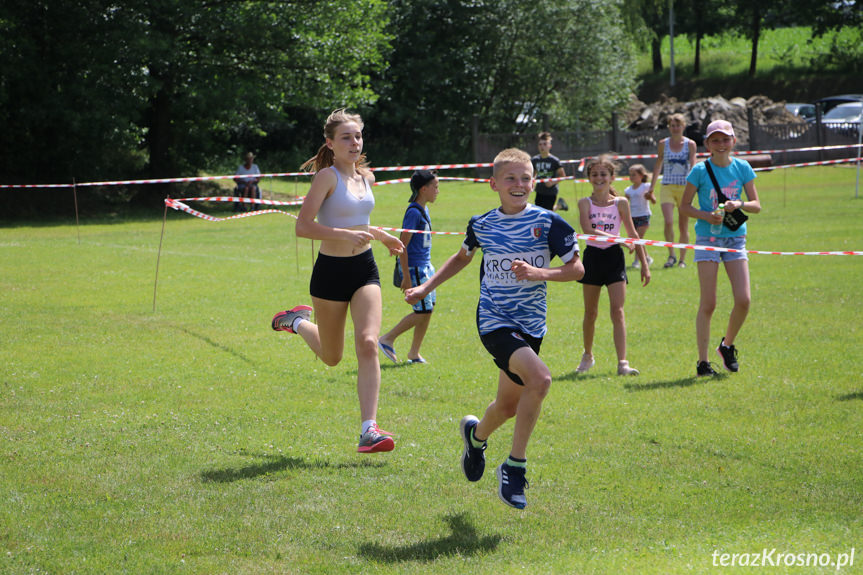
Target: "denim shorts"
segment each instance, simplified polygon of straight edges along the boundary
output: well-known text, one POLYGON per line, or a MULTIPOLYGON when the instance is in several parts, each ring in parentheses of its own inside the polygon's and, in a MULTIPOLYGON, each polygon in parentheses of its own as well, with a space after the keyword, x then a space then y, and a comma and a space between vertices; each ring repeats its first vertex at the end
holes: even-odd
MULTIPOLYGON (((696 245, 744 250, 746 246, 746 236, 724 237, 696 236, 696 245)), ((695 249, 694 262, 728 262, 740 260, 748 260, 748 254, 744 252, 725 252, 711 251, 695 249)))
POLYGON ((637 228, 649 226, 651 215, 646 215, 644 216, 633 216, 632 218, 634 226, 637 230, 637 228))

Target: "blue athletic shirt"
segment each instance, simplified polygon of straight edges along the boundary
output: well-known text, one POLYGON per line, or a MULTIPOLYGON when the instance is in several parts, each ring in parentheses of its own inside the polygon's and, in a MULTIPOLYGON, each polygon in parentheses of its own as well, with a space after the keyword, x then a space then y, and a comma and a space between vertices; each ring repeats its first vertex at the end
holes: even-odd
MULTIPOLYGON (((432 234, 426 234, 416 233, 411 236, 410 241, 407 246, 408 264, 409 267, 423 267, 430 264, 430 253, 432 241, 432 234)), ((408 207, 403 217, 402 228, 409 230, 422 230, 431 231, 429 212, 426 208, 415 202, 411 202, 408 207)))
POLYGON ((513 260, 522 260, 536 267, 548 268, 552 258, 557 255, 565 264, 578 255, 579 251, 574 229, 556 213, 529 204, 518 214, 508 215, 496 209, 470 219, 463 247, 467 253, 472 253, 478 247, 482 249, 483 254, 480 272, 480 294, 477 311, 478 332, 483 335, 501 328, 511 328, 534 337, 543 337, 547 331, 546 322, 546 281, 517 281, 511 267, 513 260))
MULTIPOLYGON (((728 199, 736 201, 743 199, 743 186, 756 178, 756 174, 747 161, 732 157, 730 166, 724 167, 718 167, 711 160, 711 166, 718 183, 723 193, 728 199)), ((718 206, 717 194, 705 166, 708 159, 695 165, 686 180, 696 186, 699 208, 704 211, 715 211, 718 206)), ((711 233, 711 224, 705 220, 697 219, 695 226, 696 236, 727 237, 746 236, 747 225, 745 222, 738 230, 733 231, 723 226, 720 234, 711 233)))

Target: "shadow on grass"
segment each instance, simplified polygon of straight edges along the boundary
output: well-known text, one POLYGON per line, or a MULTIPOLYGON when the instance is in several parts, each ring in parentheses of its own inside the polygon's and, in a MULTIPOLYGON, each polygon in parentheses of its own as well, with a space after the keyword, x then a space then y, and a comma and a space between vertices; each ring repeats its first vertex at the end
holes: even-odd
POLYGON ((430 562, 442 557, 457 555, 466 556, 484 552, 494 551, 503 537, 497 535, 480 535, 465 513, 447 515, 444 519, 452 531, 451 535, 407 545, 399 545, 389 546, 378 543, 364 543, 359 546, 358 554, 368 559, 390 563, 413 561, 430 562))
POLYGON ((689 387, 695 385, 708 383, 712 381, 719 381, 725 379, 727 376, 723 374, 711 377, 701 377, 693 376, 671 381, 664 381, 646 384, 631 383, 627 383, 623 386, 627 391, 632 392, 651 391, 660 389, 681 388, 689 387))
POLYGON ((555 381, 585 381, 602 377, 606 376, 597 372, 581 374, 574 371, 558 376, 554 376, 553 379, 555 381))
POLYGON ((863 391, 856 392, 838 396, 836 396, 836 401, 863 400, 863 391))
POLYGON ((242 360, 248 364, 253 365, 252 361, 241 353, 230 348, 211 339, 205 335, 194 332, 185 327, 169 324, 169 326, 190 336, 198 339, 202 341, 216 349, 227 353, 238 359, 242 360))
POLYGON ((227 468, 204 471, 199 475, 204 482, 227 483, 247 479, 253 479, 257 477, 266 476, 286 470, 311 470, 357 468, 379 468, 385 466, 387 462, 365 460, 334 464, 324 460, 317 460, 307 461, 302 458, 282 456, 274 456, 262 455, 267 461, 238 468, 227 468))

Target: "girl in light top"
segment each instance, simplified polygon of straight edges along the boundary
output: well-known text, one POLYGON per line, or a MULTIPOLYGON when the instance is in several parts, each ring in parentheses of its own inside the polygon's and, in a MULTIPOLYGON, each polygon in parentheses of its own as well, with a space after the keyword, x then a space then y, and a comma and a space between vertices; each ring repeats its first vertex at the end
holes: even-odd
MULTIPOLYGON (((723 225, 724 215, 719 208, 718 194, 707 170, 709 164, 724 196, 729 199, 724 204, 724 211, 733 212, 738 209, 751 213, 760 213, 761 205, 754 182, 756 175, 748 162, 731 156, 736 139, 732 125, 725 120, 717 120, 707 125, 705 145, 710 154, 709 159, 696 165, 689 175, 680 211, 698 219, 695 225, 696 245, 746 250, 747 222, 734 231, 723 225), (697 194, 699 209, 691 205, 697 194), (721 231, 712 230, 713 225, 721 231)), ((696 250, 694 259, 697 264, 700 288, 700 301, 696 319, 696 331, 698 355, 696 376, 713 376, 717 374, 708 361, 708 353, 711 319, 716 306, 718 269, 721 260, 729 279, 734 301, 724 336, 716 349, 723 366, 729 371, 737 372, 739 368, 735 340, 748 314, 751 300, 748 259, 745 251, 727 252, 696 250)))
MULTIPOLYGON (((593 345, 598 306, 602 286, 606 286, 609 296, 613 335, 618 361, 617 371, 618 375, 638 375, 638 371, 630 366, 626 358, 626 331, 624 307, 627 279, 624 254, 620 244, 588 239, 583 258, 585 273, 583 279, 577 281, 583 284, 584 307, 583 330, 584 352, 575 373, 585 373, 594 366, 593 345)), ((589 181, 593 189, 591 196, 580 199, 578 203, 581 228, 585 234, 618 237, 621 227, 625 228, 629 237, 639 238, 631 217, 629 203, 625 197, 618 197, 612 186, 615 175, 615 165, 611 157, 605 155, 588 162, 586 170, 589 181)), ((643 245, 636 245, 635 250, 640 263, 642 284, 646 286, 650 280, 650 272, 643 245)))
MULTIPOLYGON (((678 209, 679 242, 689 243, 688 217, 680 208, 687 177, 696 160, 696 143, 683 135, 685 128, 685 117, 681 114, 674 114, 668 117, 669 136, 658 143, 658 156, 655 163, 649 191, 651 201, 656 201, 653 191, 660 175, 662 175, 660 202, 664 220, 664 235, 666 242, 674 242, 673 219, 675 205, 678 209)), ((670 268, 676 264, 681 268, 685 267, 686 250, 681 247, 679 261, 675 258, 673 248, 668 246, 669 256, 663 267, 670 268)))
MULTIPOLYGON (((651 214, 649 201, 655 204, 656 200, 649 191, 650 176, 643 164, 634 164, 629 169, 629 177, 632 185, 626 188, 624 192, 630 203, 631 216, 639 238, 644 238, 650 222, 651 214)), ((640 268, 640 263, 636 255, 632 267, 636 269, 640 268)), ((653 263, 653 259, 648 254, 647 259, 648 266, 653 263)))
POLYGON ((349 308, 354 326, 355 349, 358 363, 357 385, 362 423, 358 451, 364 453, 391 451, 394 447, 393 437, 379 428, 376 421, 381 374, 378 353, 378 338, 382 317, 382 300, 379 275, 370 242, 379 239, 394 256, 403 252, 404 246, 400 240, 369 224, 374 201, 371 186, 374 181, 363 154, 362 118, 341 108, 329 115, 324 128, 325 141, 316 155, 301 167, 316 172, 299 214, 296 226, 296 236, 320 240, 320 250, 313 269, 310 285, 312 307, 301 305, 275 315, 271 323, 274 330, 298 334, 326 365, 335 366, 342 360, 346 319, 349 308), (309 320, 314 308, 317 324, 309 320))

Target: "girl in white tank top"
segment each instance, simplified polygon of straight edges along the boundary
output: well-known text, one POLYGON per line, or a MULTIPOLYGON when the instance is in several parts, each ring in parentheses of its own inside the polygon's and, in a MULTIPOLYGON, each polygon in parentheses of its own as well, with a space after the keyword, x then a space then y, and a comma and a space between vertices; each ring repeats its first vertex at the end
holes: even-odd
POLYGON ((389 452, 395 448, 392 434, 379 428, 376 421, 381 375, 378 353, 378 338, 381 326, 382 304, 379 275, 370 244, 371 240, 379 240, 393 256, 402 253, 405 248, 400 240, 369 224, 369 215, 374 204, 370 185, 375 179, 364 163, 361 117, 342 110, 333 111, 324 127, 326 142, 304 166, 316 173, 297 219, 296 236, 320 240, 320 250, 310 281, 312 306, 302 305, 277 313, 271 322, 274 330, 297 334, 326 365, 334 366, 341 362, 344 349, 346 320, 349 309, 353 321, 357 368, 357 385, 360 407, 360 437, 357 451, 361 453, 389 452), (315 312, 317 323, 311 321, 311 311, 315 312))

